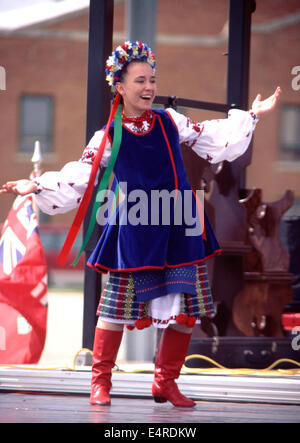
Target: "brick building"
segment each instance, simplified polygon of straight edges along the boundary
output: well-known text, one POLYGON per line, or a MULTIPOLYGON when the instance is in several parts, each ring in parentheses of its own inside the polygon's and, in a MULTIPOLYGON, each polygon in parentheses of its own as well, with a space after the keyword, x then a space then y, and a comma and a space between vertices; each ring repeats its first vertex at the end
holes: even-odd
MULTIPOLYGON (((71 1, 65 0, 53 3, 53 7, 44 18, 36 2, 30 10, 0 11, 0 64, 6 71, 6 89, 0 91, 0 110, 1 122, 0 141, 1 161, 0 165, 1 181, 29 176, 32 166, 30 162, 34 140, 40 139, 43 149, 43 170, 58 170, 68 161, 79 158, 85 143, 86 91, 88 45, 88 0, 71 1)), ((278 200, 288 188, 295 192, 296 202, 291 212, 300 215, 300 134, 299 130, 300 106, 299 52, 300 32, 300 9, 298 0, 256 0, 256 10, 252 17, 252 26, 249 104, 259 92, 264 98, 270 95, 278 84, 283 90, 279 107, 271 114, 262 118, 255 132, 251 165, 247 168, 246 183, 248 188, 257 187, 262 188, 265 201, 278 200)), ((217 102, 225 102, 227 58, 223 55, 227 49, 228 0, 157 0, 156 49, 158 64, 158 89, 160 94, 217 102)), ((126 1, 115 0, 114 45, 126 40, 126 1)), ((210 112, 185 109, 186 113, 198 121, 221 116, 210 112)), ((0 223, 4 221, 12 202, 11 196, 1 196, 0 223)), ((49 218, 51 223, 68 223, 73 219, 74 213, 49 218)))

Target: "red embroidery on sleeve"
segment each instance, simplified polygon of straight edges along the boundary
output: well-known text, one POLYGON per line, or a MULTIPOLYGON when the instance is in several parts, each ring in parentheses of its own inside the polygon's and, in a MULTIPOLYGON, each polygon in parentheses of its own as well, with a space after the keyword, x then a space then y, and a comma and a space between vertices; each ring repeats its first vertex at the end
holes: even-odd
POLYGON ((80 160, 80 162, 92 164, 95 158, 96 153, 90 148, 88 148, 83 151, 83 154, 80 160))
POLYGON ((203 124, 192 120, 189 118, 187 118, 187 126, 188 128, 191 124, 192 126, 192 128, 195 132, 200 133, 199 135, 203 132, 204 126, 203 124))

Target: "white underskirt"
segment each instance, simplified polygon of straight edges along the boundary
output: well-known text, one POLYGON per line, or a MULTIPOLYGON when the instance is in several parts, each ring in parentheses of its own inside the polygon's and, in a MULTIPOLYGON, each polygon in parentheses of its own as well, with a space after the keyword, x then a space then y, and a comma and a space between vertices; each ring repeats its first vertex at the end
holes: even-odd
MULTIPOLYGON (((148 310, 148 316, 152 318, 161 321, 152 321, 152 325, 157 328, 167 328, 169 324, 176 324, 176 316, 180 314, 181 298, 181 293, 170 293, 170 294, 153 299, 149 301, 148 310)), ((133 325, 135 321, 133 320, 121 320, 98 316, 103 321, 115 323, 133 325)), ((200 323, 200 320, 197 319, 196 323, 200 323)))

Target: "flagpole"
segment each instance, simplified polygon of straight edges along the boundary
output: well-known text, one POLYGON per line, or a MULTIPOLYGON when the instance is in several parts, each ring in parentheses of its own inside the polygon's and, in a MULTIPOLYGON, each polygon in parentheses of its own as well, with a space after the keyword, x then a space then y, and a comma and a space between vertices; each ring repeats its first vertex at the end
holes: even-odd
POLYGON ((40 166, 42 162, 42 157, 41 153, 40 142, 37 140, 34 145, 34 152, 31 161, 33 164, 33 171, 31 175, 31 178, 39 177, 41 174, 40 166))

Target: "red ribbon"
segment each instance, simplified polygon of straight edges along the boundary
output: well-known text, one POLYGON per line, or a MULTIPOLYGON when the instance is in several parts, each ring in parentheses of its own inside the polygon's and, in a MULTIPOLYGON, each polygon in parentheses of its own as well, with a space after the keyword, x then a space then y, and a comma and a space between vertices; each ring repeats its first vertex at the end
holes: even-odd
POLYGON ((104 133, 102 140, 95 158, 93 164, 89 179, 88 185, 80 205, 73 222, 71 227, 68 233, 63 246, 61 250, 57 259, 57 263, 64 267, 68 256, 71 250, 82 223, 90 202, 93 192, 95 181, 104 151, 109 130, 117 109, 121 98, 120 94, 117 94, 112 107, 111 111, 104 133))

